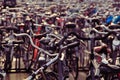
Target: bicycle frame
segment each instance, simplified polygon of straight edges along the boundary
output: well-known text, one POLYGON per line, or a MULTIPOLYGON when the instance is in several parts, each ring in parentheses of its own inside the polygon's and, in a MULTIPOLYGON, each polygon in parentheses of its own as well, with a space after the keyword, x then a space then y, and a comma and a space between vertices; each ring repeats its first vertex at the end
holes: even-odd
MULTIPOLYGON (((34 53, 33 57, 33 61, 35 61, 37 57, 38 53, 38 49, 35 48, 33 52, 34 53)), ((35 45, 37 46, 41 46, 40 45, 39 39, 32 39, 35 41, 35 45)), ((41 30, 41 28, 39 27, 37 28, 38 32, 37 30, 36 34, 40 34, 41 30)))

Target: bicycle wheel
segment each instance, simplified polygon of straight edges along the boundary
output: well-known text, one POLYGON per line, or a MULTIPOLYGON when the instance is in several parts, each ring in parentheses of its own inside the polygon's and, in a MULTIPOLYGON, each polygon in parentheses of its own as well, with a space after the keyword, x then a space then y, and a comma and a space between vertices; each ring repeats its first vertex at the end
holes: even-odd
POLYGON ((3 80, 4 78, 4 77, 1 73, 0 75, 0 80, 3 80))
POLYGON ((78 57, 74 57, 72 61, 70 67, 71 65, 70 69, 71 67, 71 73, 73 76, 75 80, 77 80, 78 76, 78 57))
POLYGON ((120 80, 120 79, 116 77, 117 78, 113 78, 110 80, 120 80))
POLYGON ((26 50, 24 54, 23 55, 23 61, 26 69, 28 72, 31 68, 33 62, 32 57, 33 59, 33 47, 29 44, 27 44, 25 45, 27 49, 26 50))
MULTIPOLYGON (((101 79, 100 77, 94 77, 94 80, 103 80, 105 79, 101 79)), ((85 79, 88 80, 93 80, 91 76, 89 76, 85 79)))
POLYGON ((110 75, 110 80, 120 80, 120 77, 119 79, 118 75, 114 75, 114 73, 111 77, 110 75))
POLYGON ((6 59, 6 56, 4 52, 2 51, 0 51, 0 69, 3 70, 4 70, 5 63, 6 59))
POLYGON ((36 69, 38 64, 37 65, 37 60, 38 54, 37 56, 38 52, 38 49, 34 48, 33 48, 31 44, 30 45, 28 41, 26 45, 27 46, 27 50, 25 54, 24 55, 24 62, 26 70, 29 70, 27 71, 34 69, 35 70, 36 69), (35 58, 35 56, 36 56, 36 57, 35 58))
POLYGON ((4 69, 6 71, 10 70, 12 66, 12 62, 11 53, 9 52, 7 52, 5 57, 6 57, 5 61, 6 60, 5 62, 4 69))
MULTIPOLYGON (((46 79, 47 80, 58 80, 57 74, 56 74, 53 72, 47 72, 45 73, 46 79)), ((43 77, 41 77, 37 80, 44 80, 43 77)))
POLYGON ((69 68, 70 76, 71 74, 74 79, 75 80, 77 80, 78 76, 78 62, 79 58, 74 54, 69 54, 67 57, 67 64, 69 68))

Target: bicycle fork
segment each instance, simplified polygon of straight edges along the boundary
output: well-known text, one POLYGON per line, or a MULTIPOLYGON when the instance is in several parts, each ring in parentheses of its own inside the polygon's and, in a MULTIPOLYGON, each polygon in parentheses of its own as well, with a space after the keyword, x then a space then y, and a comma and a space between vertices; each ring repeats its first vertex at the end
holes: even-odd
POLYGON ((67 70, 68 72, 67 68, 68 69, 64 60, 65 56, 65 53, 63 53, 62 52, 61 57, 58 61, 58 71, 59 77, 58 75, 59 79, 60 80, 66 80, 64 79, 68 77, 68 75, 67 70))

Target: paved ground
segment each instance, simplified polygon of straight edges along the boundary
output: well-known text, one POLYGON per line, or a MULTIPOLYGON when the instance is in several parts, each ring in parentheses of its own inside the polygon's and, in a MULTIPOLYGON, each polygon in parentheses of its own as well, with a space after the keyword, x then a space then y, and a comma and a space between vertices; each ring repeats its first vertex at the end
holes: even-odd
MULTIPOLYGON (((27 73, 9 73, 6 75, 6 79, 4 80, 21 80, 25 79, 28 75, 27 73)), ((78 80, 86 80, 86 73, 81 71, 79 73, 78 80)), ((15 68, 15 61, 16 61, 14 57, 13 59, 12 68, 15 68)), ((71 75, 69 80, 74 80, 71 75)), ((22 67, 21 65, 22 69, 24 67, 23 64, 24 63, 21 63, 22 67)), ((20 61, 22 62, 22 60, 20 61)))
MULTIPOLYGON (((27 73, 10 73, 9 75, 8 73, 5 80, 21 80, 25 79, 28 75, 27 73)), ((86 80, 86 73, 82 72, 80 72, 79 75, 78 80, 86 80)), ((73 80, 72 76, 69 80, 73 80)))
POLYGON ((26 78, 28 74, 24 73, 10 73, 9 75, 8 73, 5 80, 22 80, 26 78))

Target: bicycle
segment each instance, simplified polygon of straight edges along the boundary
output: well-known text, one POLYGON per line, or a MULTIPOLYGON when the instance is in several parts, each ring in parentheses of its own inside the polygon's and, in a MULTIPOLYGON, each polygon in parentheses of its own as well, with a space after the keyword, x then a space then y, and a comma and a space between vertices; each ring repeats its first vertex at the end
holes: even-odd
MULTIPOLYGON (((64 77, 62 76, 64 76, 61 72, 62 69, 60 69, 64 66, 61 65, 61 59, 60 62, 58 58, 57 61, 58 59, 58 65, 62 66, 60 67, 59 68, 59 72, 58 70, 59 77, 60 79, 58 80, 65 78, 64 79, 66 78, 64 77), (61 74, 61 75, 60 76, 60 74, 61 74)), ((25 34, 22 35, 25 35, 29 36, 30 39, 30 36, 29 35, 25 34)), ((18 36, 22 34, 15 34, 18 36)), ((74 42, 77 44, 78 46, 78 42, 74 42)), ((74 46, 76 46, 75 43, 74 46)), ((62 40, 64 41, 63 38, 62 40)), ((68 45, 70 45, 69 43, 68 45)), ((64 62, 63 60, 62 62, 64 62)), ((61 44, 61 41, 60 42, 61 44)), ((71 44, 72 44, 72 43, 71 42, 71 44)), ((59 45, 59 44, 58 43, 58 45, 59 45)), ((39 47, 39 49, 40 49, 40 48, 39 47)), ((43 51, 43 50, 42 49, 42 51, 43 51)), ((47 52, 47 54, 48 54, 48 53, 47 52)), ((61 52, 61 54, 62 54, 62 53, 61 52)), ((49 53, 49 55, 50 55, 50 54, 49 53)), ((52 55, 53 55, 53 54, 52 53, 52 55)), ((48 63, 49 63, 49 62, 48 61, 48 63)), ((63 69, 64 71, 64 68, 63 69)))
MULTIPOLYGON (((102 58, 102 60, 100 61, 103 61, 98 63, 100 63, 98 68, 99 70, 98 74, 99 73, 98 75, 100 75, 99 78, 101 79, 102 78, 106 80, 115 80, 113 79, 117 80, 115 79, 119 80, 119 75, 120 69, 119 65, 116 65, 114 59, 117 57, 113 58, 112 58, 114 62, 109 62, 106 58, 105 56, 107 56, 108 51, 105 50, 107 50, 106 46, 105 48, 101 48, 101 50, 99 51, 103 51, 99 53, 103 53, 101 54, 99 54, 102 56, 98 56, 102 58), (103 54, 104 54, 105 55, 101 55, 103 54)), ((112 25, 115 26, 116 26, 116 28, 114 27, 114 29, 113 30, 109 28, 105 27, 107 26, 103 26, 101 27, 107 30, 107 32, 99 32, 101 31, 94 30, 95 32, 100 34, 104 34, 104 35, 110 32, 111 33, 115 35, 117 33, 119 33, 120 29, 119 31, 119 27, 117 27, 117 25, 112 25)))
MULTIPOLYGON (((6 44, 2 45, 4 46, 4 53, 6 53, 5 57, 6 57, 4 68, 5 71, 7 72, 11 69, 12 65, 13 55, 16 55, 14 54, 14 50, 17 52, 19 52, 17 49, 16 51, 17 47, 15 44, 21 44, 24 42, 20 40, 16 41, 14 36, 13 33, 15 29, 16 31, 16 28, 14 27, 7 27, 3 29, 10 30, 10 34, 7 34, 9 35, 4 38, 3 37, 3 42, 4 40, 6 44), (15 48, 16 48, 16 49, 15 50, 15 48)), ((17 55, 17 53, 15 54, 17 55)), ((19 54, 21 53, 18 53, 19 54)), ((20 57, 20 56, 19 55, 19 57, 20 57)), ((17 65, 17 64, 16 63, 16 65, 17 65)))

